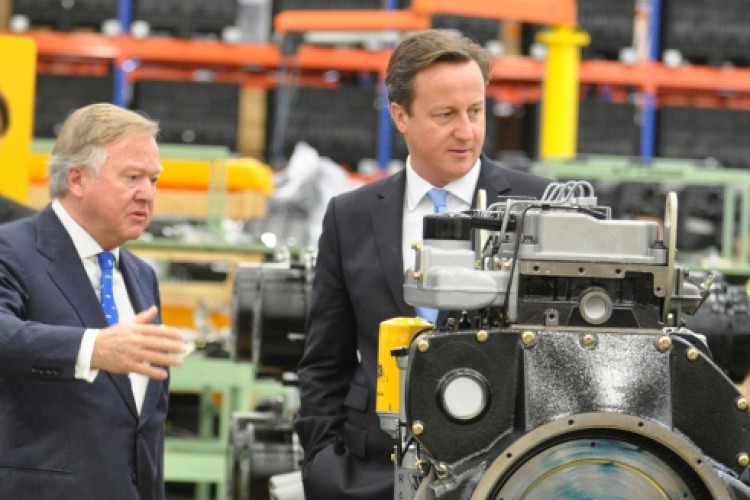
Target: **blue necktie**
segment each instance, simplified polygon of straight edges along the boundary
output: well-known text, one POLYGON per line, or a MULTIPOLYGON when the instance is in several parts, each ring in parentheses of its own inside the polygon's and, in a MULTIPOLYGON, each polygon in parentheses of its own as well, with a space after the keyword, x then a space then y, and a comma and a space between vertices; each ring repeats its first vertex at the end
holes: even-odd
POLYGON ((434 208, 434 213, 441 213, 447 211, 447 206, 446 202, 447 192, 445 189, 437 188, 431 188, 427 194, 433 202, 434 208))
POLYGON ((96 254, 102 271, 101 276, 101 286, 100 290, 101 298, 101 306, 109 325, 113 325, 117 323, 119 318, 114 296, 113 285, 113 271, 115 263, 115 257, 113 253, 107 251, 96 254))
MULTIPOLYGON (((447 192, 445 189, 437 188, 431 188, 427 194, 433 203, 435 213, 441 213, 447 211, 447 201, 446 203, 447 192)), ((438 310, 424 307, 415 307, 415 310, 418 316, 434 324, 437 320, 438 310)))

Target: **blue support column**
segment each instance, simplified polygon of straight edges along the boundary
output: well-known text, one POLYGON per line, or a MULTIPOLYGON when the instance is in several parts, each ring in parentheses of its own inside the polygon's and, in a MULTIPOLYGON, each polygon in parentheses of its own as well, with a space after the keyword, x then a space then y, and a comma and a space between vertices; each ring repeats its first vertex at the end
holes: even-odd
MULTIPOLYGON (((656 137, 656 120, 655 97, 654 91, 650 90, 643 93, 642 114, 642 122, 640 148, 641 160, 648 161, 652 160, 655 155, 656 137)), ((653 62, 659 60, 660 44, 660 36, 661 0, 650 0, 649 8, 650 12, 648 26, 648 61, 653 62)))
POLYGON ((378 164, 383 172, 387 171, 389 162, 391 158, 393 135, 393 128, 389 111, 389 103, 384 81, 379 81, 379 86, 378 125, 377 150, 377 158, 378 164))
MULTIPOLYGON (((392 152, 393 132, 389 110, 389 103, 386 89, 382 76, 378 84, 379 97, 378 114, 377 160, 382 172, 386 172, 390 161, 392 152)), ((384 7, 388 10, 396 10, 399 6, 399 0, 387 0, 384 7)))
MULTIPOLYGON (((113 68, 113 103, 122 107, 127 107, 127 82, 126 73, 117 60, 113 68)), ((121 27, 122 33, 129 33, 132 20, 132 0, 118 0, 118 20, 121 27)))

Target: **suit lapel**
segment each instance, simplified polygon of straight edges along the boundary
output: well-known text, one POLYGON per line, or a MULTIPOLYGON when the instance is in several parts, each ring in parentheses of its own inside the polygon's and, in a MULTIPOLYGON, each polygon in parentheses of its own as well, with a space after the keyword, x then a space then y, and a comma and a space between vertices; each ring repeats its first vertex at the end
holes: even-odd
MULTIPOLYGON (((80 319, 82 326, 88 328, 104 328, 108 326, 95 292, 81 262, 80 258, 70 237, 49 205, 39 214, 38 251, 50 259, 50 263, 47 272, 53 284, 58 287, 80 319)), ((126 375, 118 375, 104 372, 112 381, 132 412, 137 414, 129 381, 126 375)))
POLYGON ((414 315, 414 309, 404 303, 403 287, 404 279, 403 273, 402 238, 404 194, 405 190, 405 172, 401 171, 387 179, 383 184, 371 209, 371 218, 382 271, 385 276, 395 304, 399 307, 401 315, 408 316, 414 315))
POLYGON ((472 207, 476 206, 477 194, 480 189, 484 189, 486 193, 488 205, 496 201, 497 196, 507 193, 511 190, 511 186, 501 169, 496 165, 492 164, 489 160, 483 157, 481 165, 480 172, 477 182, 477 186, 474 193, 474 198, 472 202, 472 207))
MULTIPOLYGON (((154 296, 154 290, 151 290, 142 274, 133 255, 127 250, 121 247, 120 254, 120 270, 126 285, 131 303, 136 314, 157 303, 154 296)), ((145 423, 148 419, 150 414, 156 410, 160 395, 160 384, 149 379, 140 415, 140 421, 145 423)), ((137 410, 132 395, 132 391, 128 382, 128 390, 130 393, 130 399, 133 403, 132 409, 137 414, 137 410)), ((161 311, 159 311, 158 322, 160 317, 161 311)))
POLYGON ((107 323, 93 288, 70 237, 51 208, 46 208, 39 216, 39 222, 37 238, 39 253, 46 256, 50 262, 46 271, 52 283, 59 289, 78 316, 83 327, 100 328, 106 327, 107 323))

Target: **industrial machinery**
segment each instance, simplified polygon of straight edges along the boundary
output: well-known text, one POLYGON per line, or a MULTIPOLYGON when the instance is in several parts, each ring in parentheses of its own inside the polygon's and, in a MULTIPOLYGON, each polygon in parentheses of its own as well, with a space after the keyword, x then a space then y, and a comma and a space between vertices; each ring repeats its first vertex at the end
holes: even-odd
POLYGON ((715 274, 715 279, 705 302, 695 314, 685 318, 685 327, 695 332, 699 332, 705 335, 715 363, 736 383, 742 383, 750 372, 750 298, 745 284, 734 284, 720 274, 715 274))
POLYGON ((238 269, 234 278, 232 316, 233 358, 239 361, 252 361, 256 378, 272 379, 284 385, 284 392, 269 400, 261 402, 253 411, 233 413, 230 441, 230 453, 232 460, 232 500, 263 498, 294 499, 302 495, 301 479, 284 489, 276 485, 276 491, 269 490, 269 483, 300 469, 303 451, 293 428, 293 421, 299 406, 299 399, 296 369, 302 353, 305 321, 314 272, 315 254, 311 251, 303 251, 297 260, 287 251, 283 251, 271 262, 242 264, 238 269))
POLYGON ((234 360, 253 361, 257 376, 280 376, 285 372, 294 373, 302 353, 304 337, 304 325, 314 271, 315 255, 312 251, 304 251, 295 261, 286 250, 272 262, 242 264, 238 269, 234 278, 232 305, 232 335, 234 343, 234 360))
POLYGON ((592 186, 585 182, 552 183, 541 199, 505 198, 482 210, 426 216, 422 242, 415 244, 416 264, 405 273, 404 296, 411 305, 456 311, 460 314, 439 327, 414 318, 395 318, 381 324, 376 405, 382 428, 394 436, 395 498, 529 500, 566 499, 749 499, 750 425, 748 402, 713 360, 703 336, 684 327, 683 316, 695 313, 710 293, 712 276, 699 283, 676 260, 677 196, 668 195, 663 227, 653 221, 612 220, 610 208, 599 206, 592 186))

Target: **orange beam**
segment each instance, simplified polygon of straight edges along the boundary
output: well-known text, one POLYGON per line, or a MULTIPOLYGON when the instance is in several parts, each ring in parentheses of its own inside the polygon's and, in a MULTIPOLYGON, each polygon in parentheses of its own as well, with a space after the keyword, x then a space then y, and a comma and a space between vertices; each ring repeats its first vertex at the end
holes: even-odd
POLYGON ((280 60, 280 50, 275 45, 265 44, 228 44, 211 40, 197 40, 173 38, 163 38, 137 39, 125 37, 121 40, 119 59, 136 58, 144 61, 171 64, 179 63, 197 65, 222 65, 236 67, 258 66, 263 67, 277 67, 280 60))
POLYGON ((460 16, 515 20, 532 23, 575 26, 577 22, 577 9, 575 0, 433 0, 412 0, 412 11, 419 15, 428 16, 436 14, 448 14, 460 16))
POLYGON ((125 35, 111 37, 94 33, 68 33, 35 31, 25 34, 35 41, 40 56, 55 58, 92 59, 106 59, 120 62, 130 58, 137 58, 142 60, 167 64, 222 65, 237 67, 257 66, 264 67, 277 67, 280 61, 280 51, 277 46, 269 44, 228 44, 213 40, 199 40, 175 38, 158 38, 138 39, 125 35))
MULTIPOLYGON (((167 67, 163 66, 143 65, 127 73, 128 80, 134 82, 140 80, 194 81, 196 81, 196 68, 167 67)), ((249 87, 268 89, 272 89, 278 86, 278 81, 274 76, 266 73, 259 74, 239 72, 235 69, 217 69, 211 70, 210 79, 211 82, 225 83, 235 83, 249 87)))
POLYGON ((119 52, 118 37, 107 37, 99 34, 79 32, 71 33, 62 33, 50 31, 32 31, 25 34, 16 36, 31 37, 37 45, 38 54, 47 56, 77 58, 108 59, 115 59, 119 52))
POLYGON ((303 45, 295 56, 287 58, 287 62, 304 69, 329 70, 373 72, 385 73, 391 50, 370 51, 356 48, 326 47, 307 46, 303 45))
MULTIPOLYGON (((296 55, 286 58, 282 56, 279 47, 273 44, 227 44, 217 41, 165 38, 135 39, 126 35, 110 37, 94 33, 59 33, 48 31, 32 31, 20 36, 30 37, 36 42, 40 72, 98 74, 103 71, 102 63, 119 63, 129 58, 137 58, 145 65, 161 65, 166 70, 187 76, 189 71, 196 68, 207 68, 222 72, 238 71, 251 73, 254 67, 271 71, 286 65, 312 71, 331 70, 385 72, 390 50, 369 51, 356 48, 302 46, 296 55)), ((699 66, 684 66, 672 68, 653 62, 625 65, 615 61, 585 60, 580 63, 580 84, 609 85, 656 93, 662 96, 692 91, 711 99, 716 95, 750 94, 750 68, 699 66)), ((505 56, 494 60, 492 74, 492 85, 500 85, 506 82, 539 83, 544 78, 543 62, 520 56, 505 56)), ((267 80, 253 73, 247 82, 256 81, 265 87, 267 80)), ((541 5, 543 0, 515 0, 521 2, 541 5)), ((498 0, 498 4, 514 4, 513 0, 498 0)), ((144 75, 157 69, 148 69, 139 75, 144 75)), ((361 11, 357 11, 357 17, 364 17, 361 11)), ((389 11, 373 11, 380 15, 389 11)))
POLYGON ((616 85, 627 85, 637 87, 641 91, 661 91, 677 89, 700 91, 712 93, 723 92, 750 92, 750 69, 744 68, 726 68, 703 66, 685 66, 673 68, 667 67, 657 63, 643 63, 635 65, 626 65, 613 61, 586 60, 580 63, 580 82, 585 83, 616 85))
POLYGON ((532 58, 520 56, 505 56, 493 60, 491 72, 491 81, 495 82, 506 81, 515 81, 540 82, 544 76, 544 62, 532 58))
POLYGON ((358 9, 354 10, 292 10, 282 11, 274 17, 274 27, 276 32, 283 35, 289 32, 318 31, 381 31, 386 30, 413 31, 427 29, 431 24, 427 17, 418 15, 408 10, 379 10, 358 9))

